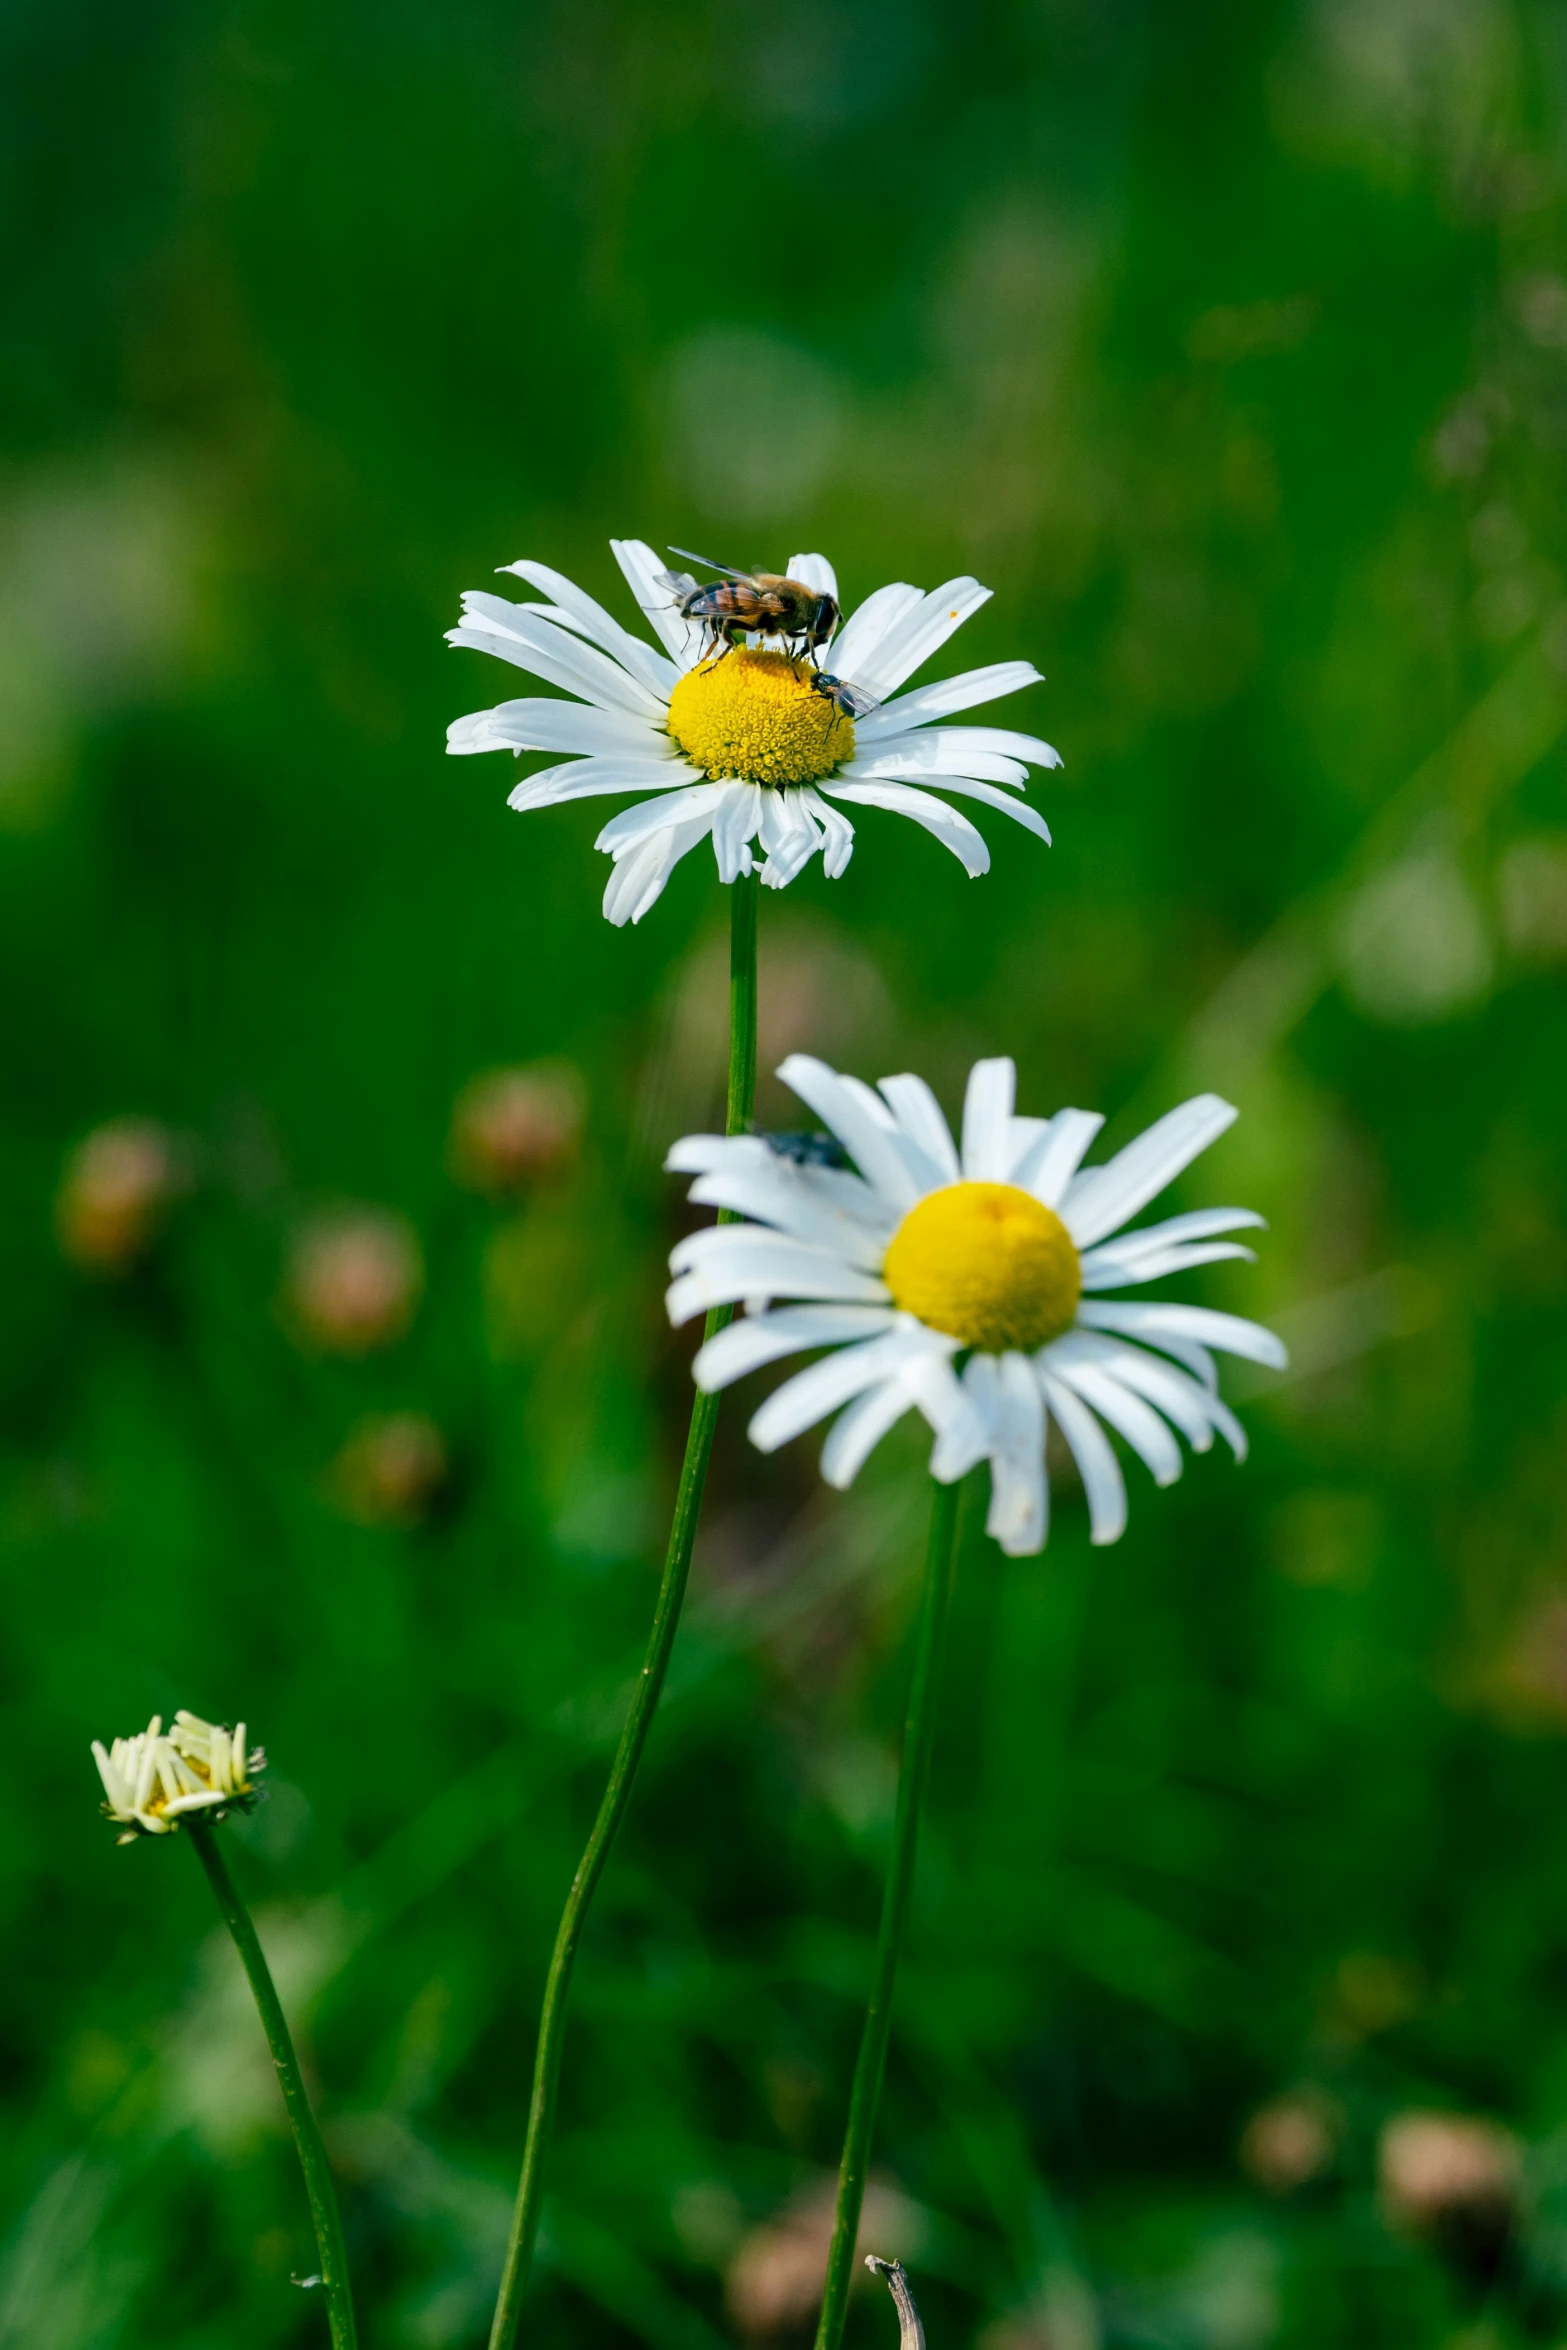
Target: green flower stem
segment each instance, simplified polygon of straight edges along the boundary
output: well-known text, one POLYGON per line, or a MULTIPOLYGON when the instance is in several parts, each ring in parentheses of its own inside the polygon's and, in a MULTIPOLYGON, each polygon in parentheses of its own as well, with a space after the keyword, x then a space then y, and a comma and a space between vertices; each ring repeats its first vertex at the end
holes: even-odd
POLYGON ((896 1973, 909 1910, 920 1817, 933 1751, 942 1646, 955 1576, 960 1485, 933 1483, 926 1572, 917 1627, 891 1854, 885 1887, 872 1984, 853 2081, 839 2179, 835 2221, 815 2350, 838 2350, 843 2328, 871 2146, 884 2075, 896 1973))
MULTIPOLYGON (((647 1652, 596 1819, 567 1896, 547 1974, 539 2029, 523 2163, 489 2350, 511 2350, 516 2342, 544 2192, 544 2167, 554 2120, 571 1975, 587 1913, 627 1806, 663 1686, 683 1601, 717 1419, 720 1398, 698 1391, 694 1399, 666 1556, 647 1652)), ((755 1097, 758 879, 754 874, 738 878, 731 889, 730 1038, 726 1130, 730 1135, 749 1129, 755 1097)), ((733 1320, 732 1306, 711 1310, 704 1331, 709 1338, 733 1320)), ((726 1210, 718 1221, 735 1220, 726 1210)))
POLYGON ((212 1826, 192 1814, 185 1824, 246 1972, 273 2059, 301 2165, 317 2243, 333 2350, 356 2350, 357 2334, 340 2216, 324 2143, 309 2103, 286 2018, 252 1920, 221 1853, 212 1826))

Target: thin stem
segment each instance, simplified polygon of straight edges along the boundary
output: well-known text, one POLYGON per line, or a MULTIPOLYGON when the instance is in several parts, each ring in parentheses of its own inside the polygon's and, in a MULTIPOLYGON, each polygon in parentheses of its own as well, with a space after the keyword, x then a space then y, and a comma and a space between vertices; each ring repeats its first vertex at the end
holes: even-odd
POLYGON ((909 1908, 920 1818, 933 1749, 943 1639, 955 1574, 960 1486, 933 1483, 926 1571, 917 1627, 891 1854, 884 1893, 872 1984, 854 2076, 840 2171, 835 2221, 815 2350, 837 2350, 841 2339, 872 2140, 883 2081, 896 1974, 909 1908))
POLYGON ((193 1816, 185 1824, 247 1974, 273 2060, 298 2153, 316 2237, 333 2350, 356 2350, 357 2336, 348 2269, 338 2206, 324 2144, 306 2093, 290 2031, 252 1919, 230 1873, 211 1826, 193 1816))
MULTIPOLYGON (((684 1596, 719 1408, 719 1397, 696 1392, 660 1586, 646 1655, 595 1821, 568 1893, 547 1974, 539 2029, 523 2163, 501 2284, 490 2337, 490 2350, 513 2350, 544 2197, 544 2169, 556 2108, 570 1980, 585 1919, 629 1800, 664 1682, 684 1596)), ((738 878, 731 891, 730 1032, 726 1131, 732 1134, 748 1129, 754 1102, 756 1047, 757 876, 738 878)), ((722 1307, 707 1314, 706 1337, 728 1325, 734 1308, 722 1307)))

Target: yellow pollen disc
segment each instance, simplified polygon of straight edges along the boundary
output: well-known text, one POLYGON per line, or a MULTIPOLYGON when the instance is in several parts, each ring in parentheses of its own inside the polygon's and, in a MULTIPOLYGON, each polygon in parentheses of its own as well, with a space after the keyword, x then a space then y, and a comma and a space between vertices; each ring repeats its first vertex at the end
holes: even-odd
POLYGON ((1079 1252, 1053 1210, 1017 1186, 987 1182, 961 1182, 927 1195, 905 1216, 887 1251, 881 1274, 896 1305, 930 1327, 986 1352, 1033 1351, 1071 1326, 1081 1292, 1079 1252))
POLYGON ((741 649, 707 661, 681 678, 670 695, 668 731, 694 765, 713 778, 734 778, 777 787, 817 782, 854 755, 854 722, 813 686, 811 668, 776 651, 741 649))

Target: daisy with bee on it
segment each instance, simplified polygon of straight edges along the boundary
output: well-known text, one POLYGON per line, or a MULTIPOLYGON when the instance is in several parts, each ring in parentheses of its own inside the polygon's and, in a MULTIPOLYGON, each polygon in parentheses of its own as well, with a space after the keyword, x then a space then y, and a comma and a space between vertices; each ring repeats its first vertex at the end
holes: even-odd
MULTIPOLYGON (((756 1052, 758 890, 784 888, 820 853, 829 878, 843 874, 856 843, 850 810, 871 807, 911 818, 949 848, 971 877, 987 872, 991 855, 981 832, 949 798, 984 804, 1049 842, 1045 821, 1023 796, 1031 768, 1060 765, 1055 749, 1032 734, 950 720, 1041 681, 1031 662, 1011 659, 903 690, 991 594, 975 579, 961 576, 928 593, 902 582, 881 587, 844 619, 834 568, 821 554, 796 554, 784 572, 743 572, 687 555, 712 578, 669 570, 643 541, 611 541, 613 554, 654 641, 633 632, 560 572, 526 559, 505 567, 545 599, 518 602, 476 590, 448 642, 495 655, 556 689, 458 719, 448 730, 448 751, 558 754, 510 793, 511 808, 526 812, 585 798, 643 795, 604 826, 595 845, 613 861, 602 910, 614 925, 639 922, 657 901, 678 861, 710 840, 720 881, 731 888, 730 1035, 726 1133, 742 1138, 752 1125, 756 1052)), ((490 2348, 509 2350, 516 2341, 542 2201, 572 1968, 585 1916, 626 1808, 663 1684, 681 1608, 718 1410, 717 1387, 697 1390, 649 1644, 598 1814, 564 1907, 546 1977, 523 2161, 490 2348)), ((730 1324, 734 1305, 721 1301, 707 1315, 710 1340, 730 1324)))
POLYGON ((850 809, 877 808, 914 820, 952 851, 971 878, 988 871, 991 854, 981 833, 950 797, 998 809, 1048 844, 1046 821, 1023 797, 1031 767, 1056 768, 1060 755, 1039 737, 1008 728, 945 722, 1042 680, 1028 660, 1004 661, 900 692, 992 593, 968 576, 926 593, 902 582, 880 587, 844 620, 834 570, 822 554, 795 554, 783 575, 709 566, 719 577, 706 583, 667 569, 643 541, 612 541, 612 551, 658 646, 631 632, 560 572, 526 559, 505 567, 550 600, 519 603, 482 591, 469 592, 449 643, 494 654, 574 698, 520 698, 454 721, 447 734, 449 752, 555 752, 561 757, 514 788, 509 805, 524 812, 588 797, 652 793, 610 820, 594 844, 614 861, 603 910, 613 924, 639 921, 658 900, 677 862, 707 839, 725 885, 755 871, 769 888, 784 888, 820 853, 829 878, 844 873, 855 845, 850 809))

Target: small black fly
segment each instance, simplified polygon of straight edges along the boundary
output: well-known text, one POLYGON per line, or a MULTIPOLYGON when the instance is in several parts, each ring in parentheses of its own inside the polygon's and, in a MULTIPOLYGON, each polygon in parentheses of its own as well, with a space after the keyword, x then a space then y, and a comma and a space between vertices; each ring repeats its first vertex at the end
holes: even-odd
POLYGON ((758 1136, 773 1154, 794 1165, 846 1169, 853 1163, 843 1145, 831 1134, 815 1131, 789 1131, 780 1133, 764 1132, 758 1136))

